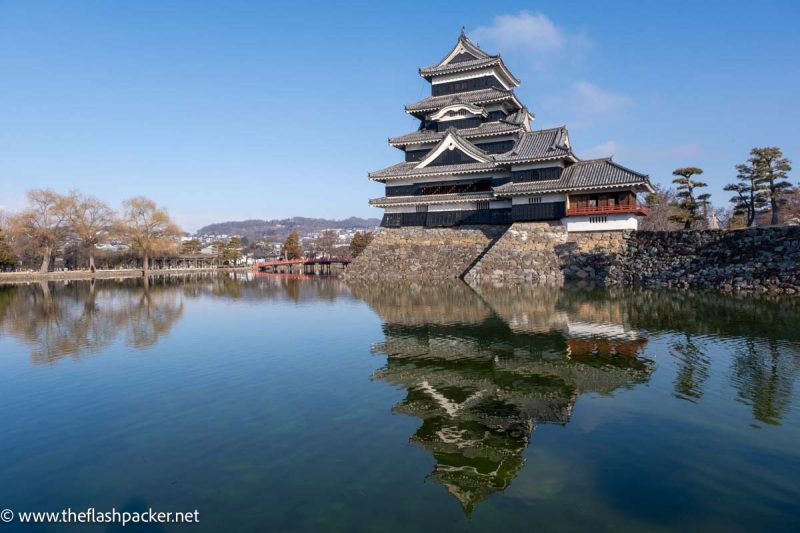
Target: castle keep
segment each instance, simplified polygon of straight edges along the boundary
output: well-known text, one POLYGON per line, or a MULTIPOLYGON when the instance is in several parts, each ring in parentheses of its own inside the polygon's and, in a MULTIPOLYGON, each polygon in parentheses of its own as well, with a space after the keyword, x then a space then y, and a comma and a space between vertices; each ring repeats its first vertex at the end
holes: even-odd
POLYGON ((638 217, 647 214, 646 208, 637 202, 637 193, 653 192, 648 177, 618 164, 610 159, 581 160, 574 154, 566 126, 536 131, 530 127, 534 116, 515 95, 514 89, 521 83, 508 69, 500 56, 489 55, 469 40, 462 31, 453 49, 437 64, 419 69, 419 74, 431 84, 431 96, 405 107, 406 112, 419 120, 419 128, 414 132, 389 139, 389 143, 404 152, 404 162, 368 174, 370 179, 386 184, 385 196, 370 200, 371 205, 384 209, 382 227, 452 227, 468 225, 508 225, 518 222, 558 221, 570 232, 636 229, 638 217))

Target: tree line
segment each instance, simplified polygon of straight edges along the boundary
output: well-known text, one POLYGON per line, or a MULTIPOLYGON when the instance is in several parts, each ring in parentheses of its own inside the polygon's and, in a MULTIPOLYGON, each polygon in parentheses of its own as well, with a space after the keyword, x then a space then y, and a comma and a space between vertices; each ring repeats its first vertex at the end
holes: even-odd
POLYGON ((681 167, 672 172, 674 189, 655 186, 656 191, 647 196, 645 201, 651 212, 642 222, 639 229, 648 230, 698 229, 725 227, 731 229, 750 227, 760 223, 776 225, 789 220, 800 222, 800 188, 792 186, 788 178, 792 168, 791 163, 778 147, 757 147, 752 149, 746 162, 736 165, 736 181, 725 186, 724 190, 735 193, 729 200, 730 208, 713 209, 710 194, 699 192, 708 185, 697 178, 704 172, 699 167, 681 167))
POLYGON ((38 270, 43 273, 50 271, 57 253, 70 249, 78 251, 88 269, 95 272, 96 245, 113 241, 125 244, 140 260, 145 273, 149 268, 150 259, 157 254, 175 253, 179 248, 182 231, 165 210, 146 197, 138 196, 124 201, 118 212, 99 199, 76 191, 63 195, 48 189, 36 189, 27 192, 27 206, 19 212, 3 218, 0 225, 0 269, 13 270, 20 266, 38 266, 38 270))
POLYGON ((362 232, 356 231, 349 245, 340 246, 337 232, 330 230, 325 230, 304 249, 301 243, 298 231, 293 229, 283 243, 280 256, 284 259, 295 259, 320 254, 324 257, 332 257, 338 255, 348 255, 353 258, 357 257, 373 239, 373 233, 369 231, 362 232))

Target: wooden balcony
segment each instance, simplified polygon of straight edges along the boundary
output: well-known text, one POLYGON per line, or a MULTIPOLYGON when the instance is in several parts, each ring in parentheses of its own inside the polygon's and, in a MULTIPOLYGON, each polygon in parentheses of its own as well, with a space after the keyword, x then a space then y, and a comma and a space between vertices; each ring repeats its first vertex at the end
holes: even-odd
POLYGON ((571 216, 602 215, 611 214, 630 213, 645 216, 649 214, 649 209, 644 205, 636 202, 635 204, 621 205, 591 206, 577 207, 570 207, 567 211, 567 216, 571 216))

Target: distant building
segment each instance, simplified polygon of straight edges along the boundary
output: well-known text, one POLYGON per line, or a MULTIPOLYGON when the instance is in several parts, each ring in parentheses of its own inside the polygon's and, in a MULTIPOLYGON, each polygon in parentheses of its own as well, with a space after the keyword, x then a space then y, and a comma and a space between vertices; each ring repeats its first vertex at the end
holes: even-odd
POLYGON ((521 83, 506 67, 501 57, 487 54, 468 39, 463 31, 453 49, 437 64, 419 69, 420 75, 431 83, 431 96, 405 107, 405 111, 420 121, 417 131, 389 139, 390 145, 404 151, 405 161, 369 174, 369 179, 386 184, 385 197, 370 200, 370 205, 384 209, 382 227, 419 226, 443 227, 471 224, 508 224, 519 221, 561 221, 569 231, 636 229, 640 217, 648 212, 637 201, 637 193, 653 192, 648 176, 615 163, 611 158, 581 160, 574 154, 566 126, 535 131, 529 126, 534 117, 516 96, 513 89, 521 83))

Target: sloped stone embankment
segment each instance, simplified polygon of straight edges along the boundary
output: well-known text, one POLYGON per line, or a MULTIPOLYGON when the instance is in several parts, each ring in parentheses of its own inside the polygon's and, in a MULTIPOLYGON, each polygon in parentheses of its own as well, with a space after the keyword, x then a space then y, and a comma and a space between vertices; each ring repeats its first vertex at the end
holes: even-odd
POLYGON ((345 276, 352 279, 375 280, 379 279, 390 280, 412 279, 423 280, 452 279, 461 277, 492 243, 506 231, 507 226, 462 226, 455 228, 435 228, 419 227, 385 228, 378 232, 370 245, 348 266, 345 276))

